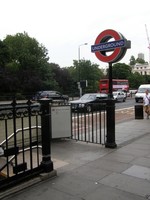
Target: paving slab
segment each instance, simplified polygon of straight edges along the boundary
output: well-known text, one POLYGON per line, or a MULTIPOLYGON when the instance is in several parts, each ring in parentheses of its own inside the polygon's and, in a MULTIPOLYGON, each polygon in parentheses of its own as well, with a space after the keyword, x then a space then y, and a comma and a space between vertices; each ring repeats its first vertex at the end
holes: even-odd
POLYGON ((130 142, 130 141, 138 138, 139 137, 145 135, 143 134, 147 134, 150 133, 149 124, 150 121, 146 119, 138 120, 134 120, 136 119, 128 121, 126 121, 118 124, 117 123, 115 127, 116 137, 116 143, 117 145, 121 145, 125 143, 130 142))
POLYGON ((134 200, 132 199, 137 200, 145 200, 145 197, 143 197, 133 194, 132 193, 123 191, 115 188, 109 187, 105 185, 99 184, 99 187, 94 191, 83 197, 84 200, 134 200))
POLYGON ((140 157, 136 159, 134 159, 131 163, 131 164, 136 165, 138 165, 148 167, 150 168, 150 158, 146 157, 140 157))
POLYGON ((98 182, 105 185, 106 185, 110 187, 116 188, 123 191, 128 192, 132 194, 138 195, 142 197, 150 197, 150 182, 146 180, 139 178, 123 174, 113 173, 110 175, 109 175, 98 182))
POLYGON ((109 160, 106 158, 106 160, 104 156, 103 158, 95 160, 95 162, 88 163, 87 166, 89 166, 94 169, 98 169, 101 170, 99 169, 107 170, 111 172, 117 172, 119 173, 129 168, 130 166, 131 168, 131 164, 130 163, 126 163, 120 162, 109 160))
POLYGON ((150 182, 150 168, 145 167, 136 165, 134 165, 132 166, 123 172, 123 174, 125 174, 136 177, 141 178, 147 180, 149 180, 150 182))
POLYGON ((75 169, 71 172, 69 172, 70 174, 70 176, 79 176, 83 177, 88 180, 90 180, 96 183, 99 180, 108 175, 112 173, 111 171, 105 169, 95 168, 92 167, 88 165, 89 166, 85 165, 80 167, 79 167, 75 169))
POLYGON ((98 186, 97 182, 89 180, 86 178, 82 176, 75 174, 77 175, 70 174, 66 174, 63 176, 59 176, 54 180, 52 185, 51 186, 51 187, 68 194, 79 197, 87 194, 91 192, 97 188, 98 186))

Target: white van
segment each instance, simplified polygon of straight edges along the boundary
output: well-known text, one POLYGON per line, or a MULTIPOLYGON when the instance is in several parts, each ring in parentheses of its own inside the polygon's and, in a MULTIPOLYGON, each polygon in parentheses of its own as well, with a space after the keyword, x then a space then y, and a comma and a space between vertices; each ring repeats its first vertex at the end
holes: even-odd
POLYGON ((140 85, 138 89, 136 94, 135 95, 135 100, 136 102, 140 102, 141 101, 142 103, 143 99, 144 95, 145 95, 145 91, 148 89, 150 93, 150 84, 143 84, 145 85, 140 85))

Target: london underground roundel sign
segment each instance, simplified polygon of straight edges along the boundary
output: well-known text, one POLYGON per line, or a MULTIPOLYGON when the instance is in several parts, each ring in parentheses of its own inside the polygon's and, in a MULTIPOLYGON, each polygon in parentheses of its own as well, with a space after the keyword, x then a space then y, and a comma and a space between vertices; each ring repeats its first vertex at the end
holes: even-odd
POLYGON ((91 52, 95 53, 96 57, 101 61, 111 63, 117 62, 123 58, 125 54, 127 49, 130 48, 131 48, 131 42, 126 40, 126 39, 122 34, 110 29, 106 30, 105 30, 98 35, 95 41, 95 44, 91 46, 91 52), (108 52, 112 52, 111 53, 111 54, 109 53, 109 55, 105 54, 108 52), (114 40, 111 40, 112 39, 114 40))

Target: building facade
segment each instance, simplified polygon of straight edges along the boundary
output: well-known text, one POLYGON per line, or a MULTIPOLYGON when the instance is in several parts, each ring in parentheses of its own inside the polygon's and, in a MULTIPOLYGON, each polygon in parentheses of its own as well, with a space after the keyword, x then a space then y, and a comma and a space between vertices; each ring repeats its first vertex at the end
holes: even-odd
POLYGON ((147 63, 143 64, 139 63, 137 63, 132 67, 132 71, 133 73, 137 72, 141 74, 142 75, 150 75, 150 65, 147 63))
MULTIPOLYGON (((145 64, 137 63, 133 66, 132 67, 132 71, 133 73, 137 72, 142 75, 150 75, 150 64, 147 62, 143 63, 145 64)), ((146 60, 144 58, 144 54, 143 53, 139 53, 138 56, 139 60, 140 59, 146 60)))

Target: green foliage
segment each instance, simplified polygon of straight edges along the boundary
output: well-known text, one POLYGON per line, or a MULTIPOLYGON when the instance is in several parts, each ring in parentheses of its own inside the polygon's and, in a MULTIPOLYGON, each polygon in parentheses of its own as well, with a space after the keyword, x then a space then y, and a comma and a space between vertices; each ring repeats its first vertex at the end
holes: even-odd
POLYGON ((58 64, 52 63, 50 63, 50 66, 52 70, 54 80, 55 80, 57 84, 56 87, 53 87, 57 90, 58 90, 63 93, 70 94, 73 92, 74 91, 72 91, 74 87, 73 84, 74 86, 74 81, 71 76, 68 69, 66 68, 60 68, 58 64))
POLYGON ((147 84, 150 84, 150 75, 145 75, 143 76, 145 80, 146 85, 147 84))
POLYGON ((137 58, 136 61, 136 63, 144 64, 145 62, 146 61, 140 58, 137 58))
POLYGON ((3 43, 0 39, 0 67, 3 68, 4 68, 5 65, 8 61, 9 63, 10 56, 9 55, 9 51, 7 47, 4 43, 4 41, 3 43))
POLYGON ((145 83, 145 79, 144 76, 143 76, 137 72, 130 74, 130 76, 128 78, 130 86, 130 88, 136 89, 137 88, 142 84, 145 83))
POLYGON ((73 66, 68 68, 69 72, 73 79, 76 84, 81 80, 87 80, 88 82, 88 87, 84 89, 83 93, 90 92, 95 92, 99 89, 98 86, 99 81, 104 75, 101 69, 100 70, 97 64, 92 64, 90 60, 84 60, 84 59, 79 61, 75 60, 74 59, 73 66))
POLYGON ((130 75, 132 71, 132 68, 128 65, 127 65, 124 63, 116 63, 118 64, 114 64, 112 68, 112 75, 115 80, 115 78, 118 79, 128 79, 128 78, 130 75))
POLYGON ((35 69, 36 69, 40 66, 39 65, 43 64, 49 60, 48 56, 47 58, 48 53, 46 49, 43 45, 38 43, 36 39, 32 38, 29 37, 27 33, 19 33, 14 36, 8 35, 3 41, 5 45, 9 48, 10 58, 13 64, 17 64, 18 66, 18 68, 24 69, 28 69, 31 67, 35 69))
POLYGON ((148 62, 145 62, 145 60, 141 58, 134 59, 136 58, 132 55, 130 59, 130 63, 128 63, 132 66, 133 66, 137 63, 144 64, 148 62))
POLYGON ((2 62, 4 63, 3 68, 4 73, 2 78, 6 80, 1 84, 5 87, 5 92, 24 93, 29 93, 34 91, 39 90, 42 88, 48 88, 51 84, 49 81, 50 78, 52 78, 51 73, 51 69, 49 68, 48 57, 48 52, 45 47, 41 44, 38 43, 36 39, 29 37, 27 33, 17 33, 17 34, 13 36, 9 35, 6 36, 2 43, 5 48, 5 51, 7 56, 3 57, 5 58, 5 61, 7 57, 7 62, 2 62))
POLYGON ((134 56, 131 56, 130 61, 130 65, 135 65, 136 64, 136 60, 134 56))

